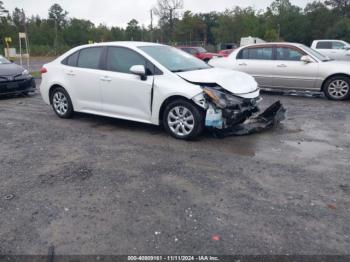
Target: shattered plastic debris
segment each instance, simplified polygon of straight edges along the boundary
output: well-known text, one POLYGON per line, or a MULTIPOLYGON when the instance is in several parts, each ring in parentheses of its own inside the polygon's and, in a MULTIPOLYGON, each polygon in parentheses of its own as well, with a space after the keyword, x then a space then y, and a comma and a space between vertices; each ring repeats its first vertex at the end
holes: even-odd
POLYGON ((214 130, 214 135, 218 137, 235 136, 243 136, 261 132, 272 128, 279 123, 285 119, 286 110, 283 106, 280 101, 278 101, 272 105, 261 114, 256 117, 254 117, 241 124, 226 129, 220 130, 214 130))
POLYGON ((15 196, 12 194, 8 194, 10 195, 7 195, 3 198, 6 200, 12 200, 15 196))
POLYGON ((219 235, 213 235, 212 238, 213 241, 220 241, 220 239, 221 239, 219 235))

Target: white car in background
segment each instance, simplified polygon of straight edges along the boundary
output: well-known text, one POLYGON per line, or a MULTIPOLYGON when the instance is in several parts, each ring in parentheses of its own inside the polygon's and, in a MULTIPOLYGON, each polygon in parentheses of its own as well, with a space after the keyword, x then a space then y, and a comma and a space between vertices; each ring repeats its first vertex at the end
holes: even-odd
POLYGON ((302 44, 288 43, 267 43, 247 46, 242 47, 234 51, 229 57, 211 60, 209 64, 215 67, 241 71, 252 75, 258 83, 261 88, 278 89, 322 91, 329 99, 336 100, 344 100, 350 98, 350 63, 338 61, 334 61, 314 50, 302 44))
POLYGON ((340 40, 314 40, 311 47, 312 48, 316 50, 320 53, 330 58, 335 60, 339 60, 350 61, 350 44, 344 41, 340 40))
MULTIPOLYGON (((162 124, 173 137, 180 139, 193 139, 200 135, 205 126, 223 130, 230 128, 245 121, 258 111, 257 103, 260 98, 260 91, 255 80, 247 74, 223 69, 216 69, 212 68, 202 61, 178 49, 168 46, 151 43, 133 42, 113 42, 81 46, 73 49, 42 68, 42 80, 40 89, 42 97, 47 104, 52 105, 54 111, 61 118, 68 118, 72 116, 74 111, 88 113, 158 125, 162 124)), ((274 121, 275 112, 272 112, 271 122, 262 125, 269 128, 274 121)), ((277 105, 272 110, 279 110, 281 106, 277 105)))

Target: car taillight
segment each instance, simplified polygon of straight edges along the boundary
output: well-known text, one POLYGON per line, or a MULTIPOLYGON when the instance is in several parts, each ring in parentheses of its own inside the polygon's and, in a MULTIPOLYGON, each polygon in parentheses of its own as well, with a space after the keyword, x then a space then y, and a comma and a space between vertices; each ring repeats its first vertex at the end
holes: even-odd
POLYGON ((40 73, 43 74, 47 73, 47 69, 44 67, 43 66, 40 70, 40 73))

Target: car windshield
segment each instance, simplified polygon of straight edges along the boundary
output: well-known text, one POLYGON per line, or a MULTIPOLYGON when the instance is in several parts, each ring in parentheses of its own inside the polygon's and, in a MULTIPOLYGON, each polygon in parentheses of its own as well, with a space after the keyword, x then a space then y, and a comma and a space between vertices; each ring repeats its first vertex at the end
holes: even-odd
POLYGON ((311 48, 304 45, 302 45, 302 48, 307 52, 318 59, 324 62, 328 61, 332 60, 331 59, 327 57, 315 50, 311 48))
POLYGON ((169 70, 173 72, 182 72, 206 69, 211 68, 206 63, 185 52, 173 47, 167 46, 141 46, 139 48, 169 70))
POLYGON ((5 57, 0 56, 0 64, 10 64, 11 62, 4 58, 5 57))

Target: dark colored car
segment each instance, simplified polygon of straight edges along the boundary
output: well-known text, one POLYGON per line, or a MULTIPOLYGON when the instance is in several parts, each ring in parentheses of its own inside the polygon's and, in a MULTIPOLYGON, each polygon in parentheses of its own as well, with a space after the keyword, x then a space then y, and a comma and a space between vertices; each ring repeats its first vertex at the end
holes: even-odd
POLYGON ((29 72, 22 67, 8 60, 1 56, 0 57, 0 95, 20 93, 27 94, 31 92, 35 91, 36 86, 34 78, 31 76, 29 72))
POLYGON ((202 47, 197 47, 183 46, 178 47, 178 48, 206 62, 208 62, 213 58, 221 57, 223 56, 217 53, 211 53, 202 47))

